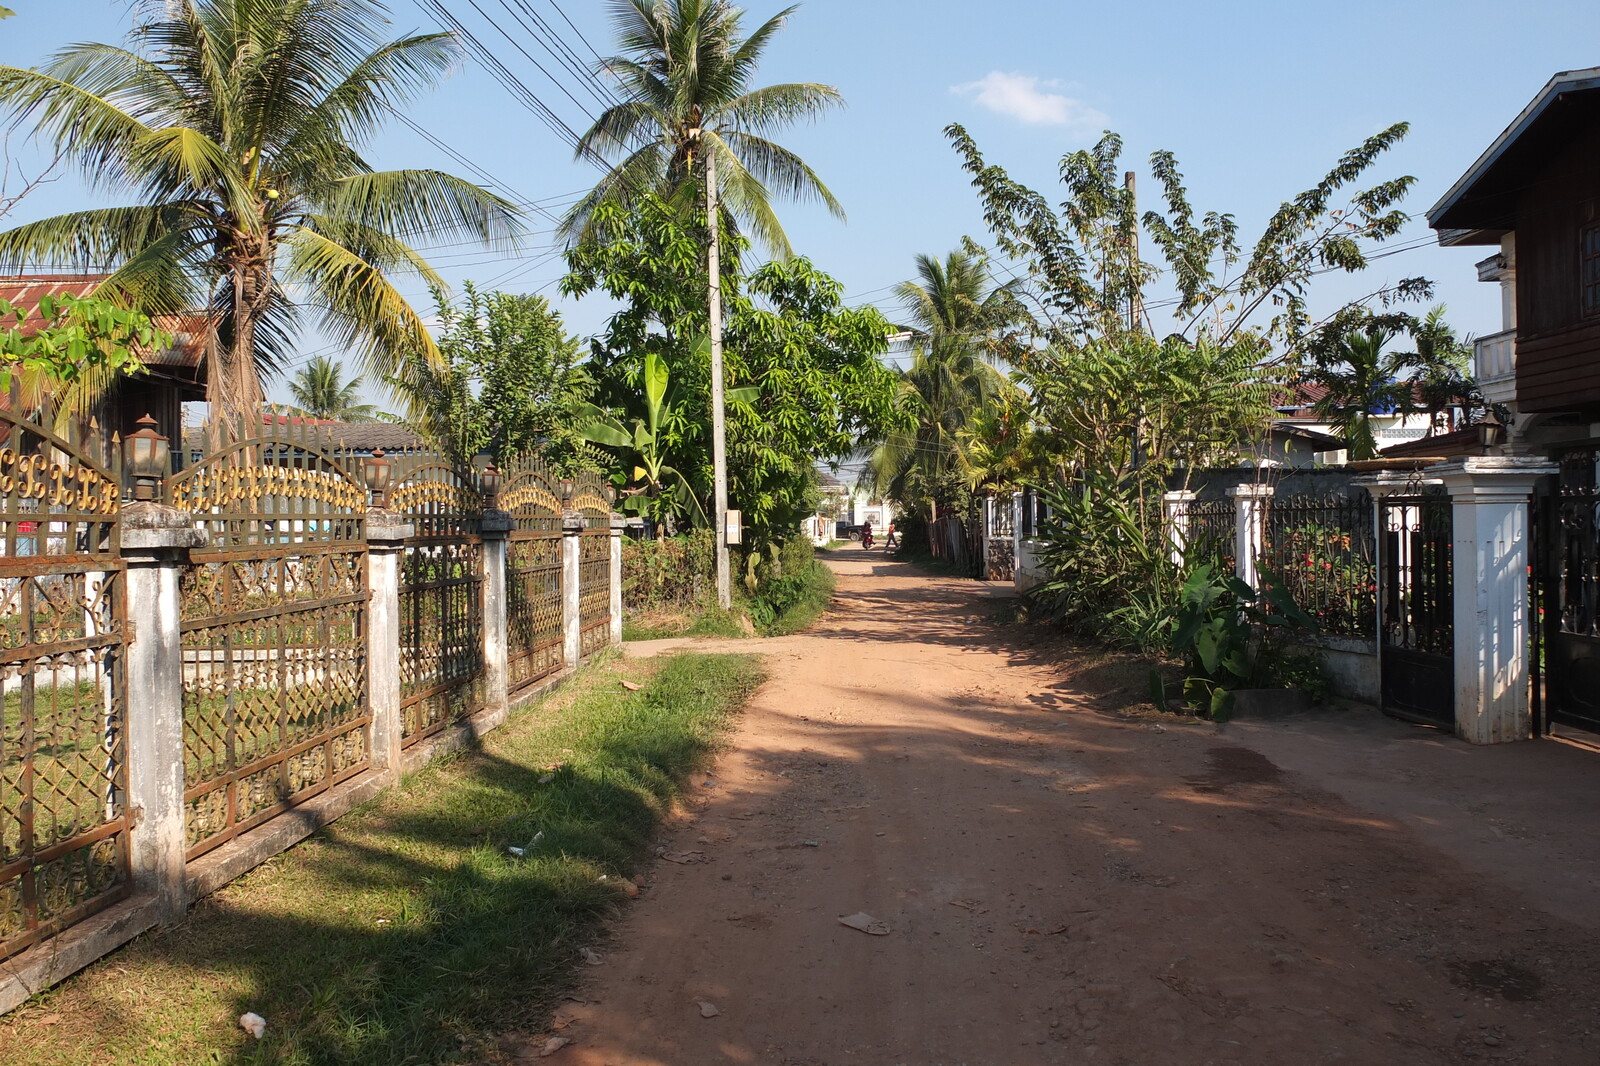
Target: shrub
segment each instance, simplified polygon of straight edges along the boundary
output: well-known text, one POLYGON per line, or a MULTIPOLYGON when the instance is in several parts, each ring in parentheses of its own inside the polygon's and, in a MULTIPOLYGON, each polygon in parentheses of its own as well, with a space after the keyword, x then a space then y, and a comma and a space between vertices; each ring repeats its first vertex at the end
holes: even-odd
POLYGON ((695 608, 704 604, 714 589, 715 555, 713 539, 710 530, 695 530, 664 540, 623 541, 623 606, 627 612, 637 612, 695 608))

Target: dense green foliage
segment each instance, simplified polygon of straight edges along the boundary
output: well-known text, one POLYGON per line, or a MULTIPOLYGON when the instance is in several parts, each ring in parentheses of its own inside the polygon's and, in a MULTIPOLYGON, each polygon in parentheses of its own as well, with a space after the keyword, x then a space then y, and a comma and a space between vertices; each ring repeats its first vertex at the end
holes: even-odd
POLYGON ((486 450, 502 463, 512 455, 537 449, 559 474, 592 467, 593 456, 580 437, 581 408, 593 385, 581 361, 579 340, 566 334, 562 318, 543 297, 499 292, 480 293, 469 281, 460 300, 451 302, 440 289, 434 290, 439 326, 436 363, 417 359, 394 384, 418 412, 417 425, 460 462, 486 450))
POLYGON ((209 398, 222 414, 254 413, 263 399, 259 375, 287 366, 304 311, 313 309, 331 336, 354 351, 367 371, 388 377, 417 352, 432 359, 436 349, 421 319, 391 282, 396 272, 442 282, 409 242, 420 239, 506 245, 518 232, 517 209, 506 200, 459 178, 434 170, 374 171, 360 151, 391 114, 444 76, 460 55, 449 35, 431 32, 385 42, 386 9, 374 0, 175 0, 143 6, 128 49, 100 44, 71 45, 35 70, 0 66, 0 104, 34 122, 40 136, 77 164, 91 186, 117 194, 136 193, 132 203, 78 211, 18 226, 0 235, 0 270, 19 270, 40 262, 95 271, 114 267, 99 293, 150 314, 209 309, 219 335, 207 376, 209 398))
MULTIPOLYGON (((743 512, 749 545, 760 548, 785 536, 817 506, 815 460, 846 455, 861 441, 879 439, 903 426, 892 373, 878 361, 891 327, 877 310, 844 307, 840 284, 803 258, 765 264, 742 277, 735 254, 725 259, 724 283, 730 506, 743 512)), ((574 296, 598 290, 624 303, 603 335, 592 340, 589 368, 595 382, 594 401, 625 427, 649 419, 644 360, 654 353, 665 367, 676 398, 673 418, 654 433, 663 461, 687 478, 702 512, 708 512, 712 483, 709 357, 702 338, 706 330, 703 215, 696 225, 685 224, 655 201, 635 213, 604 203, 593 214, 600 238, 571 252, 565 291, 574 296)), ((620 488, 637 487, 632 446, 617 449, 616 479, 620 488)))

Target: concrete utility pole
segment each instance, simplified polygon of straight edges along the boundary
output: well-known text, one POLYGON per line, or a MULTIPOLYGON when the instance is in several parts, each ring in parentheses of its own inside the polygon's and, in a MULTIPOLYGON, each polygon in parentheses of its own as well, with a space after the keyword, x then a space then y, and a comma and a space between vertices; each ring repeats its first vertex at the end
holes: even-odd
POLYGON ((731 609, 731 573, 727 535, 728 484, 726 464, 720 259, 720 233, 716 168, 714 151, 706 144, 702 131, 700 142, 705 155, 707 216, 709 231, 709 249, 708 256, 709 290, 708 327, 710 346, 714 484, 714 530, 716 586, 718 603, 724 609, 731 609))
MULTIPOLYGON (((1130 271, 1137 271, 1139 262, 1139 219, 1137 211, 1136 186, 1136 171, 1126 171, 1125 176, 1125 187, 1133 219, 1130 249, 1130 271)), ((1142 296, 1142 289, 1136 286, 1130 297, 1129 324, 1131 331, 1138 331, 1145 318, 1145 313, 1142 296)))

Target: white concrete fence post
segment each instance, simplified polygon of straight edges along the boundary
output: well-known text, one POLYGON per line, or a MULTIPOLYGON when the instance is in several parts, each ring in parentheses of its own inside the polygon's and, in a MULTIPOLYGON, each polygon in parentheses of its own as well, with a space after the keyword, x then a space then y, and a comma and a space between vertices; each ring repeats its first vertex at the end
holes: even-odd
POLYGON ((1190 509, 1198 494, 1193 490, 1178 490, 1164 493, 1162 499, 1164 529, 1170 546, 1169 557, 1174 566, 1181 569, 1184 565, 1189 537, 1190 509))
POLYGON ((374 767, 397 779, 401 772, 404 724, 402 715, 400 599, 401 569, 405 540, 414 535, 415 526, 393 511, 374 509, 367 513, 367 584, 370 597, 367 618, 367 664, 369 712, 371 716, 371 758, 374 767))
POLYGON ((1265 546, 1265 529, 1268 510, 1275 489, 1271 486, 1251 483, 1235 486, 1227 490, 1227 495, 1235 501, 1235 544, 1236 576, 1253 589, 1259 587, 1258 558, 1265 546))
POLYGON ((132 632, 126 647, 128 797, 131 880, 134 892, 155 897, 162 924, 181 922, 187 910, 188 895, 185 883, 185 777, 180 576, 190 550, 206 542, 190 514, 161 504, 136 501, 122 511, 121 545, 125 567, 126 616, 132 632))
POLYGON ((1531 498, 1536 481, 1558 469, 1545 458, 1524 456, 1469 457, 1433 467, 1428 471, 1444 483, 1452 502, 1453 629, 1456 733, 1469 743, 1488 744, 1528 739, 1532 732, 1529 631, 1530 619, 1528 573, 1531 498))
POLYGON ((611 645, 622 643, 623 618, 622 559, 622 546, 625 517, 620 513, 612 512, 610 516, 609 597, 610 629, 609 638, 611 645))
POLYGON ((568 669, 577 668, 581 657, 581 539, 585 524, 584 516, 580 512, 567 511, 562 514, 562 556, 563 578, 562 583, 563 601, 562 606, 564 663, 568 669))
POLYGON ((492 510, 485 513, 481 521, 482 551, 481 555, 483 599, 482 608, 482 649, 485 687, 484 708, 496 716, 509 712, 509 608, 507 578, 509 537, 514 521, 511 516, 503 512, 492 510))

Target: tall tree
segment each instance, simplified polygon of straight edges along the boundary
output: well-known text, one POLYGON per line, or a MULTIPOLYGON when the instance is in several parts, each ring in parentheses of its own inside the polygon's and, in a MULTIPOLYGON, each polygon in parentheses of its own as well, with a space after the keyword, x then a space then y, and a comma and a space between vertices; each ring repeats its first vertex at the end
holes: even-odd
POLYGON ((877 446, 871 458, 867 478, 874 492, 898 501, 903 507, 922 513, 961 504, 971 489, 963 446, 970 440, 969 426, 1014 390, 994 363, 1016 351, 1012 329, 1028 320, 1013 283, 994 284, 983 257, 958 249, 942 259, 921 254, 916 258, 917 278, 901 283, 895 290, 916 338, 915 359, 901 377, 901 401, 915 421, 913 434, 892 436, 877 446))
POLYGON ((703 191, 705 155, 714 152, 719 200, 730 215, 780 258, 793 252, 771 204, 772 193, 819 201, 838 217, 844 217, 839 202, 805 162, 771 139, 771 135, 802 120, 814 120, 843 103, 837 88, 814 83, 787 83, 755 88, 752 82, 763 52, 796 9, 793 5, 769 19, 747 37, 742 36, 743 11, 724 0, 610 0, 621 55, 602 60, 596 70, 618 80, 624 101, 604 111, 579 142, 578 155, 595 155, 614 164, 592 191, 570 209, 564 224, 571 239, 587 234, 595 206, 609 200, 636 207, 652 195, 681 210, 695 210, 703 191))
POLYGON ((349 422, 371 422, 379 420, 379 411, 374 405, 359 403, 361 383, 360 376, 345 378, 343 364, 326 356, 315 356, 292 377, 288 387, 294 403, 294 413, 309 418, 349 422))
POLYGON ((209 367, 209 398, 223 414, 253 411, 262 400, 261 375, 284 367, 304 308, 313 308, 329 332, 356 352, 367 372, 390 377, 410 354, 436 359, 436 349, 420 317, 390 281, 396 271, 442 283, 411 242, 424 238, 512 244, 519 228, 513 204, 456 176, 428 169, 373 171, 360 151, 391 113, 443 78, 458 53, 448 34, 419 34, 385 42, 386 8, 372 0, 168 0, 134 28, 126 48, 102 44, 71 45, 36 71, 0 66, 0 101, 27 117, 101 190, 134 195, 132 204, 65 213, 0 233, 0 270, 41 262, 114 270, 100 291, 151 314, 209 307, 218 336, 209 367))

